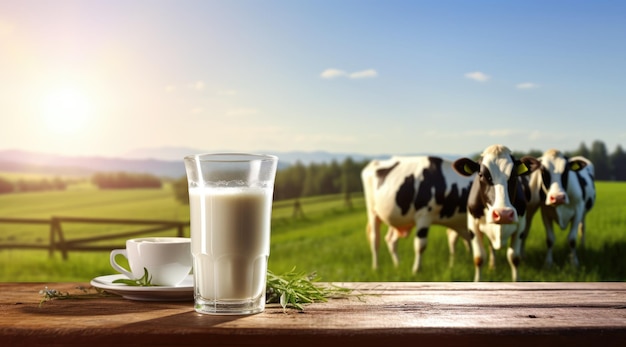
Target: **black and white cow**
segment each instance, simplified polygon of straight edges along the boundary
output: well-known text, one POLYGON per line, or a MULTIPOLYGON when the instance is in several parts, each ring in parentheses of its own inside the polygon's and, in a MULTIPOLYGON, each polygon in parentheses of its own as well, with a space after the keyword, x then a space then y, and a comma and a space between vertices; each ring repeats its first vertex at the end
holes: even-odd
POLYGON ((373 160, 363 169, 361 174, 365 197, 368 219, 366 230, 372 254, 372 265, 375 270, 378 265, 378 248, 380 236, 380 227, 382 222, 388 225, 386 240, 394 265, 398 266, 397 243, 399 238, 407 235, 415 226, 417 231, 414 242, 415 258, 412 270, 415 274, 420 268, 421 255, 426 248, 428 231, 431 223, 448 227, 451 261, 454 255, 454 244, 459 235, 465 240, 469 240, 466 221, 466 204, 472 179, 468 177, 463 177, 455 173, 451 162, 438 157, 420 156, 418 157, 393 157, 387 160, 373 160))
POLYGON ((511 268, 513 282, 518 280, 518 268, 525 225, 526 200, 522 188, 520 176, 529 174, 540 166, 538 161, 531 157, 524 157, 517 161, 506 146, 494 145, 485 149, 478 161, 467 158, 458 159, 454 163, 455 170, 461 175, 470 176, 477 173, 471 188, 468 199, 467 227, 472 236, 472 246, 475 268, 474 281, 481 281, 481 267, 486 254, 483 242, 483 235, 487 236, 493 249, 497 250, 505 246, 510 238, 510 243, 507 252, 507 258, 511 268))
POLYGON ((570 158, 566 157, 563 153, 557 150, 552 149, 547 151, 538 159, 541 164, 541 169, 533 172, 528 181, 530 196, 528 207, 526 235, 530 228, 530 222, 537 210, 541 209, 542 218, 546 233, 547 254, 545 261, 547 266, 551 266, 553 262, 552 248, 555 240, 553 225, 555 223, 563 230, 570 226, 568 237, 570 249, 570 261, 573 266, 578 266, 579 262, 576 252, 577 233, 581 238, 581 244, 584 244, 585 228, 585 215, 594 206, 596 195, 594 181, 594 166, 588 159, 579 156, 570 158))

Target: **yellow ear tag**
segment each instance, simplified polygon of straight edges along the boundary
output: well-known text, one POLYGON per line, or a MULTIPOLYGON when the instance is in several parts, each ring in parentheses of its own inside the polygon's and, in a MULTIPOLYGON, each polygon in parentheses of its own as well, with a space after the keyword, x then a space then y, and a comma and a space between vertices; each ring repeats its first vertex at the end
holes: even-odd
POLYGON ((469 174, 473 174, 474 172, 468 164, 465 164, 463 168, 466 173, 469 174))
POLYGON ((581 168, 580 164, 576 162, 573 162, 571 166, 571 170, 575 171, 579 171, 581 168))
POLYGON ((516 169, 517 175, 522 175, 530 170, 528 168, 524 163, 520 163, 517 167, 516 169))

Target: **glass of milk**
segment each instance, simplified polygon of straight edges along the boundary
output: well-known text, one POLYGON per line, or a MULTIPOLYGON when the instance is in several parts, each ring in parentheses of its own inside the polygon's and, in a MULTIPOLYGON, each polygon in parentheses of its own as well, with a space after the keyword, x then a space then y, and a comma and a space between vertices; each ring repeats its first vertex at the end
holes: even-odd
POLYGON ((251 314, 261 312, 265 309, 265 294, 267 265, 270 247, 270 227, 274 182, 278 160, 276 156, 239 153, 195 154, 184 158, 188 182, 190 205, 190 231, 193 262, 195 309, 198 313, 215 314, 251 314))

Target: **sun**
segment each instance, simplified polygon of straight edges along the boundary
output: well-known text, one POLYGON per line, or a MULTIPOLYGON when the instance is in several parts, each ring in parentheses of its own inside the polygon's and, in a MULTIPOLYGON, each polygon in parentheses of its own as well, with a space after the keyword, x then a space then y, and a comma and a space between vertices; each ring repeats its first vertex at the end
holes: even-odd
POLYGON ((49 93, 45 97, 43 103, 43 114, 44 122, 47 128, 52 131, 65 134, 78 132, 85 127, 89 120, 91 111, 90 101, 87 96, 78 89, 70 88, 62 88, 49 93))

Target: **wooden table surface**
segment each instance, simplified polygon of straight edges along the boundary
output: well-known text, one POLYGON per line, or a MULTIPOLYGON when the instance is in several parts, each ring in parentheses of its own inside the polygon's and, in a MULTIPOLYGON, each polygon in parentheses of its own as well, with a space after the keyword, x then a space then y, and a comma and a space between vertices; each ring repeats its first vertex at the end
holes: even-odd
POLYGON ((289 309, 285 312, 279 305, 269 305, 263 313, 249 316, 217 316, 196 314, 191 300, 183 302, 143 302, 127 300, 117 296, 49 301, 40 306, 40 291, 43 287, 76 293, 76 286, 89 286, 84 283, 0 283, 0 346, 61 345, 106 346, 134 345, 215 346, 225 345, 320 346, 375 346, 402 347, 406 344, 430 346, 464 345, 536 347, 532 344, 559 346, 626 346, 626 283, 426 283, 412 282, 386 283, 338 283, 354 289, 362 296, 336 299, 306 306, 304 313, 289 309))

